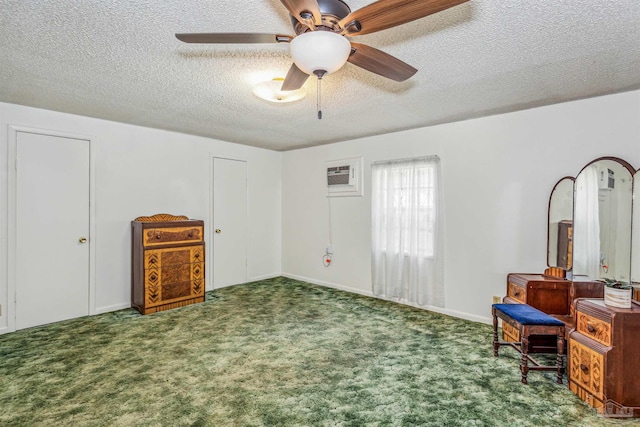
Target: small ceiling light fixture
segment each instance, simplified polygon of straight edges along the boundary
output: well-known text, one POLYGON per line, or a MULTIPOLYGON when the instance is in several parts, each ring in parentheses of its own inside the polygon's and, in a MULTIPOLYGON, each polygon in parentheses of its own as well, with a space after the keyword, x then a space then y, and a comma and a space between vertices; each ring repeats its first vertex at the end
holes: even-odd
POLYGON ((253 94, 262 99, 270 102, 279 103, 284 103, 296 101, 304 98, 306 94, 306 90, 302 87, 300 89, 289 91, 282 91, 281 89, 284 78, 278 77, 268 81, 262 82, 253 87, 253 94))

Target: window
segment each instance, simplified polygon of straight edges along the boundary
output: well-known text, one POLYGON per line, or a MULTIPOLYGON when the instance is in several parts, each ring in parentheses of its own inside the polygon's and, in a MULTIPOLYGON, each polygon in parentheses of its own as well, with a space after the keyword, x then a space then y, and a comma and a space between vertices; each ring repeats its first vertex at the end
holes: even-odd
POLYGON ((432 257, 434 255, 436 215, 436 163, 422 161, 418 159, 405 161, 379 164, 373 164, 373 196, 378 225, 380 251, 409 254, 414 253, 419 255, 432 257))
POLYGON ((374 295, 388 299, 424 306, 444 306, 444 273, 442 251, 442 223, 439 182, 439 157, 433 156, 420 158, 376 163, 372 165, 372 274, 374 295))

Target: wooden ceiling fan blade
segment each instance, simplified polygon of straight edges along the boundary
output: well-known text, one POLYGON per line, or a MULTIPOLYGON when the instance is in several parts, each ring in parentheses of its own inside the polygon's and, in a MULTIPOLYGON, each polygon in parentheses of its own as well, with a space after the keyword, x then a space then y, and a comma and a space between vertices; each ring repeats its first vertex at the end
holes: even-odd
POLYGON ((281 89, 283 91, 288 91, 300 89, 306 81, 308 79, 309 75, 304 72, 297 67, 294 62, 290 68, 286 76, 281 89))
POLYGON ((175 33, 176 38, 186 43, 232 44, 251 43, 288 43, 295 37, 293 36, 277 34, 259 33, 175 33))
POLYGON ((340 27, 344 28, 349 35, 359 35, 371 33, 379 31, 403 24, 444 10, 458 5, 469 0, 379 0, 349 14, 339 22, 340 27))
MULTIPOLYGON (((318 4, 316 0, 280 0, 283 5, 287 8, 291 15, 301 23, 308 26, 313 24, 318 25, 322 25, 322 15, 318 4)), ((313 29, 313 25, 309 28, 313 29)))
POLYGON ((366 70, 399 82, 406 80, 414 75, 418 70, 395 57, 377 49, 360 43, 351 42, 353 52, 348 59, 349 62, 366 70))

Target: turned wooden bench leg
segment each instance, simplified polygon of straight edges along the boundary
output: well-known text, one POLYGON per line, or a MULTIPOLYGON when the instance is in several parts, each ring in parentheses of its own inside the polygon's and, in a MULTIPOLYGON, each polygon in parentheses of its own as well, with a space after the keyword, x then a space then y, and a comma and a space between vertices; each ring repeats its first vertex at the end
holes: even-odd
POLYGON ((492 309, 493 319, 493 349, 494 357, 498 357, 498 351, 500 346, 498 338, 498 323, 497 316, 495 310, 496 309, 492 309))
POLYGON ((558 351, 556 359, 557 375, 557 384, 563 384, 563 374, 564 370, 563 365, 563 357, 564 351, 565 341, 562 335, 558 334, 557 343, 557 351, 558 351))
POLYGON ((521 373, 521 382, 524 384, 528 384, 527 377, 529 369, 528 360, 528 336, 523 334, 521 338, 521 355, 522 353, 521 362, 521 367, 520 365, 521 373))

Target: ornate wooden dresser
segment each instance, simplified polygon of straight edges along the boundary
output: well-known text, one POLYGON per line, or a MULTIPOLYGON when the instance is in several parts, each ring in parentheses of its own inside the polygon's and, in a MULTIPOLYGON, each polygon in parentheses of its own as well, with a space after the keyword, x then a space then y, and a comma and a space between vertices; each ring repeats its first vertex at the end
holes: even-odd
POLYGON ((573 309, 572 302, 578 298, 603 298, 604 286, 602 282, 577 278, 573 280, 541 274, 510 273, 507 277, 507 294, 503 302, 527 304, 559 319, 567 324, 568 332, 573 328, 573 309))
POLYGON ((174 216, 166 214, 158 214, 150 217, 138 217, 132 223, 132 306, 143 315, 205 301, 205 266, 204 223, 200 220, 190 220, 185 216, 174 216))
POLYGON ((568 370, 569 387, 578 396, 605 416, 620 417, 640 417, 640 342, 639 336, 640 326, 640 304, 633 302, 630 309, 613 308, 605 305, 602 299, 577 299, 575 306, 575 330, 570 333, 569 345, 568 370))
MULTIPOLYGON (((560 277, 555 277, 548 274, 534 274, 510 273, 507 277, 507 295, 503 298, 503 302, 513 304, 527 304, 564 322, 565 326, 565 337, 568 342, 569 334, 574 328, 573 303, 577 298, 603 298, 603 282, 590 281, 570 280, 560 277)), ((556 343, 547 336, 532 336, 529 340, 529 352, 544 352, 544 350, 554 350, 556 343)), ((503 340, 507 342, 516 342, 520 340, 503 324, 502 335, 503 340)), ((568 349, 568 344, 563 348, 568 349)))

